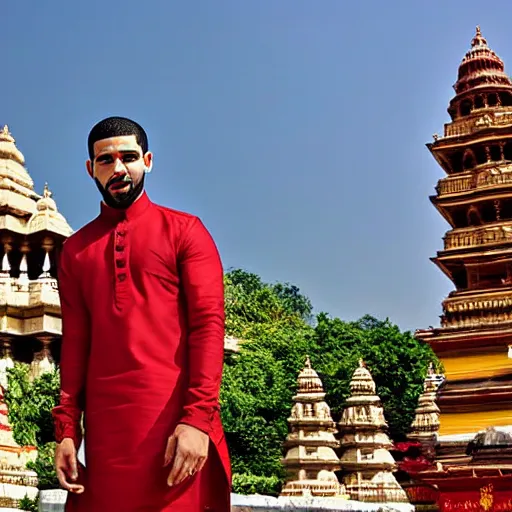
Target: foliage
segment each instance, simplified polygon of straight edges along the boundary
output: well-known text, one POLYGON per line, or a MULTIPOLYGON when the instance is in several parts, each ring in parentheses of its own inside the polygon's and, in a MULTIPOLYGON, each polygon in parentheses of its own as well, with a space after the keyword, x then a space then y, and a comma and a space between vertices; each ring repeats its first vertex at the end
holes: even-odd
POLYGON ((27 496, 26 496, 20 500, 18 504, 18 509, 23 510, 27 512, 38 512, 39 508, 38 507, 39 500, 38 497, 31 499, 27 496))
POLYGON ((355 322, 346 322, 323 313, 318 315, 314 327, 311 319, 312 309, 309 299, 300 294, 298 288, 290 285, 264 283, 258 276, 241 270, 234 270, 226 273, 226 333, 241 339, 240 351, 226 359, 221 396, 223 420, 232 460, 234 479, 239 492, 254 492, 253 480, 259 482, 258 478, 283 478, 281 459, 283 454, 282 445, 288 431, 287 419, 290 413, 298 373, 304 365, 306 355, 310 356, 314 367, 322 378, 334 419, 338 421, 349 391, 349 383, 359 359, 363 359, 371 372, 382 400, 391 437, 398 440, 403 438, 409 429, 429 362, 437 360, 430 348, 417 340, 408 332, 402 332, 388 320, 382 321, 368 315, 355 322))
POLYGON ((59 393, 59 372, 46 373, 30 383, 29 376, 29 366, 22 363, 15 363, 14 368, 10 369, 8 375, 8 388, 5 395, 9 413, 9 420, 13 429, 13 436, 16 442, 22 446, 29 445, 38 447, 38 456, 35 462, 28 462, 28 468, 37 472, 39 480, 39 489, 59 487, 54 468, 53 459, 55 446, 53 432, 53 425, 51 411, 58 401, 59 393))
POLYGON ((278 496, 281 485, 280 479, 276 476, 272 476, 268 477, 264 476, 256 476, 252 474, 244 474, 246 473, 239 474, 235 473, 233 476, 233 492, 240 494, 257 494, 271 496, 278 496))

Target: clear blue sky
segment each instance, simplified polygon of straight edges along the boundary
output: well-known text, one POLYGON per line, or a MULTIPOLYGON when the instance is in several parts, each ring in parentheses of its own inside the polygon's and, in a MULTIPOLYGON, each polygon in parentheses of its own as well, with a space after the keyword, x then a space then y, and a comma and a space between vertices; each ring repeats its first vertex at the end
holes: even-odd
POLYGON ((48 180, 60 210, 76 230, 98 213, 99 195, 84 168, 87 132, 97 120, 109 115, 124 115, 136 119, 147 129, 156 164, 146 186, 153 201, 199 215, 216 238, 226 267, 241 267, 259 274, 264 280, 294 282, 312 301, 316 309, 351 321, 367 313, 396 322, 403 330, 437 325, 441 302, 453 286, 429 260, 442 245, 442 237, 448 226, 427 200, 442 173, 424 145, 436 131, 441 134, 458 66, 479 23, 491 47, 512 67, 511 0, 481 2, 476 0, 389 1, 221 0, 174 1, 168 0, 48 1, 16 0, 0 6, 1 70, 0 124, 8 123, 39 191, 48 180))

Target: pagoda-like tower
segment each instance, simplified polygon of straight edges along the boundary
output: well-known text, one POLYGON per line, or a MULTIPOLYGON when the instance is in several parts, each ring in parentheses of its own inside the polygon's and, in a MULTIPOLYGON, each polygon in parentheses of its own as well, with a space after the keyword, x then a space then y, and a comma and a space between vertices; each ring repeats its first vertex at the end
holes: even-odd
POLYGON ((489 47, 478 26, 470 48, 459 67, 454 97, 447 108, 452 121, 445 125, 444 136, 434 135, 434 141, 426 145, 447 176, 439 180, 432 202, 451 227, 444 238, 444 247, 433 260, 453 283, 455 290, 444 300, 440 327, 417 331, 415 336, 428 342, 444 364, 446 379, 439 390, 437 403, 440 409, 440 440, 466 443, 477 432, 489 426, 512 426, 512 361, 508 355, 512 340, 512 82, 505 72, 503 62, 489 47))
POLYGON ((325 394, 322 383, 307 357, 306 365, 299 375, 298 380, 298 393, 293 398, 294 404, 289 420, 290 432, 285 443, 288 452, 282 462, 287 472, 286 483, 281 492, 281 496, 345 497, 343 487, 339 482, 335 474, 340 468, 340 462, 335 452, 339 444, 334 435, 336 431, 329 407, 324 400, 325 394))
POLYGON ((434 371, 432 363, 429 366, 427 375, 424 382, 424 392, 419 396, 418 405, 415 411, 415 417, 411 425, 411 430, 407 437, 410 441, 417 441, 426 445, 434 445, 439 429, 440 423, 439 418, 441 414, 436 402, 436 394, 439 383, 439 377, 434 371))
POLYGON ((56 279, 55 254, 72 231, 65 218, 59 213, 47 185, 42 196, 34 192, 34 184, 25 167, 24 156, 18 149, 8 129, 5 125, 0 132, 0 358, 0 510, 13 510, 17 508, 19 500, 25 496, 34 497, 37 493, 37 474, 25 469, 26 461, 36 459, 37 453, 35 447, 20 447, 14 440, 3 393, 7 388, 7 371, 17 361, 30 363, 30 374, 33 379, 54 367, 54 355, 58 358, 59 348, 57 342, 61 335, 61 312, 56 279))
POLYGON ((351 499, 366 502, 408 503, 407 495, 394 477, 393 472, 396 468, 395 461, 389 451, 392 444, 386 432, 387 427, 380 399, 376 392, 376 386, 370 373, 361 360, 359 366, 354 372, 350 386, 351 395, 347 400, 338 427, 341 436, 341 463, 344 474, 343 482, 351 499))

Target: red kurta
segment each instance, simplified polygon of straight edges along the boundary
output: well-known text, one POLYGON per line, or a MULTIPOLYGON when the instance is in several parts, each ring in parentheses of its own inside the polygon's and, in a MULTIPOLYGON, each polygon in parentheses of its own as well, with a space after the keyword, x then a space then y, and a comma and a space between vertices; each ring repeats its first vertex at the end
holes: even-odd
POLYGON ((156 205, 144 195, 124 212, 101 205, 101 215, 65 241, 60 260, 59 284, 63 321, 61 364, 61 403, 54 411, 57 438, 73 437, 78 447, 80 440, 80 416, 84 410, 86 467, 81 474, 86 490, 82 495, 70 495, 66 510, 84 512, 197 512, 205 510, 228 512, 231 476, 228 452, 221 422, 218 399, 223 365, 224 319, 223 271, 217 249, 207 230, 197 217, 156 205), (178 423, 190 424, 210 435, 209 461, 201 472, 174 488, 166 485, 171 466, 163 468, 166 443, 178 423))

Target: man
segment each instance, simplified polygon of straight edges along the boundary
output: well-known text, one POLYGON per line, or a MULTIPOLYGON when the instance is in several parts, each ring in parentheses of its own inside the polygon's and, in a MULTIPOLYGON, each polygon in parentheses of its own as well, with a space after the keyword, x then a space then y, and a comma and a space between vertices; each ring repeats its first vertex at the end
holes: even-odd
POLYGON ((61 359, 61 399, 53 413, 57 444, 55 462, 60 485, 69 491, 66 510, 76 512, 203 512, 228 512, 230 508, 230 463, 220 417, 218 400, 223 364, 224 319, 223 273, 220 258, 211 236, 197 217, 153 204, 144 190, 144 177, 153 165, 146 134, 140 125, 126 118, 110 117, 93 126, 88 139, 89 159, 86 165, 103 198, 99 216, 68 239, 63 246, 59 268, 59 286, 62 310, 63 332, 61 359), (82 413, 87 440, 85 444, 85 467, 77 462, 77 450, 81 442, 82 413))

